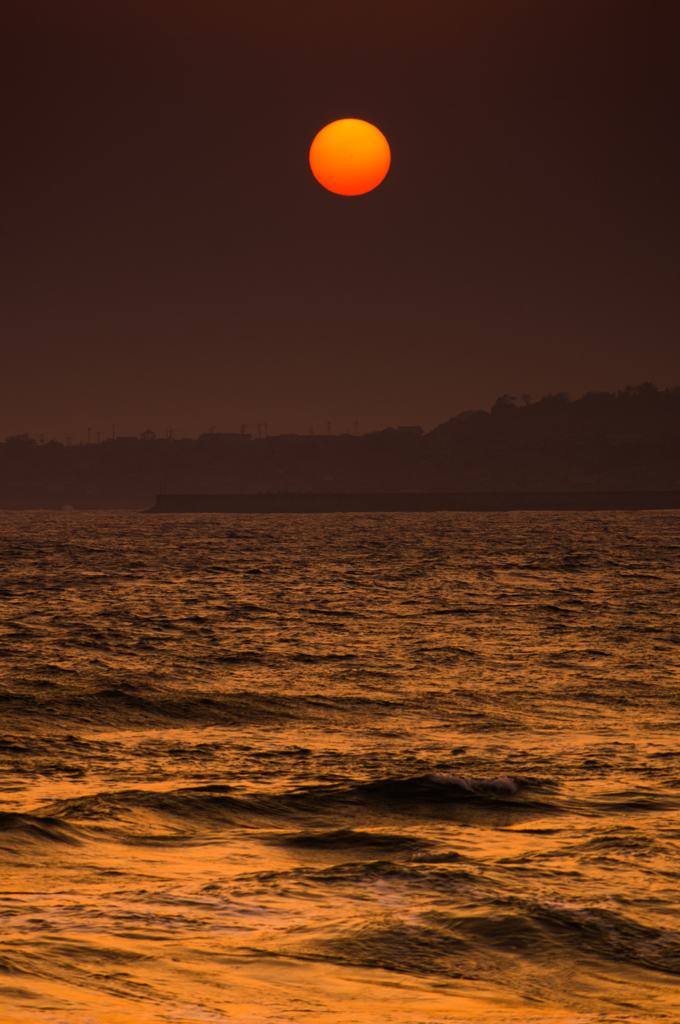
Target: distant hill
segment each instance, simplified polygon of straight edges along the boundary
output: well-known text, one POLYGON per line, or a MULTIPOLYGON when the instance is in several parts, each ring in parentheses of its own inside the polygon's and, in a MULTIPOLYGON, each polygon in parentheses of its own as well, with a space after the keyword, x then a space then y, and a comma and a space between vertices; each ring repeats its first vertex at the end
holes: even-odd
POLYGON ((490 411, 472 410, 461 413, 425 434, 416 426, 393 428, 362 435, 278 435, 254 439, 246 434, 205 434, 194 440, 158 438, 148 429, 141 436, 70 446, 51 441, 42 445, 26 434, 10 437, 0 444, 0 507, 7 509, 60 508, 68 504, 77 509, 149 507, 160 490, 176 493, 342 492, 427 492, 680 490, 680 386, 661 391, 649 382, 614 393, 589 393, 573 401, 564 394, 548 395, 535 402, 528 396, 500 396, 490 411))
POLYGON ((490 413, 476 410, 462 413, 432 431, 432 437, 452 437, 482 440, 512 439, 524 443, 533 443, 542 438, 569 439, 651 440, 680 435, 680 387, 659 391, 653 383, 645 383, 635 387, 628 387, 618 393, 590 392, 572 402, 565 393, 547 395, 534 403, 527 394, 518 400, 515 396, 504 395, 498 398, 490 413))

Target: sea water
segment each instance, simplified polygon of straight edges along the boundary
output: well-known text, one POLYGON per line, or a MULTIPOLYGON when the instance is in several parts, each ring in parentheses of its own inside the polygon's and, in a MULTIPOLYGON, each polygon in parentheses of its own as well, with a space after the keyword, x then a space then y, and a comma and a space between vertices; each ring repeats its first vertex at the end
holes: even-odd
POLYGON ((4 1024, 150 1024, 154 1022, 307 1022, 315 1024, 486 1022, 677 1022, 680 1018, 680 512, 256 515, 0 512, 0 1018, 4 1024))

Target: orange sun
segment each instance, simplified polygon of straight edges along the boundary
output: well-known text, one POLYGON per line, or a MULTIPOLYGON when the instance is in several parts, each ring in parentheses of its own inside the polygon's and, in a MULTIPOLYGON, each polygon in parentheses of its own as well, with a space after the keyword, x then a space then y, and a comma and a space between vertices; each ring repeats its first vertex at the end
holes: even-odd
POLYGON ((365 121, 356 119, 341 119, 328 124, 317 134, 311 145, 309 157, 312 172, 317 180, 329 191, 342 195, 358 195, 371 191, 380 184, 388 172, 391 158, 390 149, 385 137, 376 127, 365 121))

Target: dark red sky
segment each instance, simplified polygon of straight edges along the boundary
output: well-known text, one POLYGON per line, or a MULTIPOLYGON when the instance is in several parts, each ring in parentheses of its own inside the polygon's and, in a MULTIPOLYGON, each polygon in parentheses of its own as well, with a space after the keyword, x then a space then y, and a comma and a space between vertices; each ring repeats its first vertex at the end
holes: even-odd
POLYGON ((345 429, 358 419, 360 431, 416 422, 428 429, 467 407, 489 407, 499 393, 612 390, 651 379, 661 387, 680 384, 678 288, 678 46, 670 3, 491 0, 346 0, 249 0, 241 5, 206 0, 60 3, 22 0, 3 24, 0 180, 2 390, 0 432, 83 438, 88 428, 129 434, 172 427, 180 434, 268 421, 270 432, 345 429), (328 193, 312 179, 306 154, 317 130, 340 116, 368 119, 385 133, 393 151, 392 169, 381 187, 366 196, 347 198, 328 193))

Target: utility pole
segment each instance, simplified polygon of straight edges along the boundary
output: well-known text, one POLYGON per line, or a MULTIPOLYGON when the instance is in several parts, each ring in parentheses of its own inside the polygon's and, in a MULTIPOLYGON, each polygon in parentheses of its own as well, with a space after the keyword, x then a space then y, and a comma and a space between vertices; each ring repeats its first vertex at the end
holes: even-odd
POLYGON ((101 431, 98 431, 96 432, 97 436, 97 444, 99 444, 100 443, 101 431))

